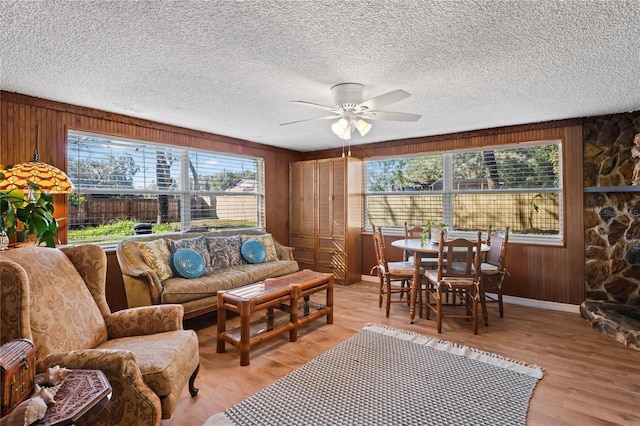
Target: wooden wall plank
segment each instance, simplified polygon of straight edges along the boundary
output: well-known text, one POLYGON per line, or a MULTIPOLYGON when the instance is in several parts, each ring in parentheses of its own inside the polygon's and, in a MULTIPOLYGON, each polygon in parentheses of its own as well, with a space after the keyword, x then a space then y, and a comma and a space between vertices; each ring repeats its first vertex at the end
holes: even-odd
MULTIPOLYGON (((264 158, 267 185, 265 189, 265 212, 267 229, 280 242, 288 244, 288 191, 283 189, 288 187, 288 163, 294 161, 338 157, 342 154, 342 149, 302 153, 231 138, 91 109, 10 93, 2 92, 0 121, 0 163, 16 163, 30 160, 35 146, 35 120, 40 119, 46 130, 41 136, 41 150, 51 164, 66 171, 66 129, 74 129, 136 139, 147 140, 264 158)), ((536 246, 512 243, 506 265, 512 274, 507 281, 507 294, 522 297, 576 304, 581 302, 584 289, 583 231, 581 221, 567 219, 582 216, 582 152, 580 120, 576 119, 461 133, 351 146, 352 155, 362 159, 395 155, 409 155, 417 153, 550 139, 563 139, 565 168, 568 179, 565 183, 565 244, 561 247, 536 246)), ((362 236, 362 273, 367 275, 374 262, 371 237, 362 236)), ((66 205, 61 195, 62 201, 56 200, 56 216, 66 217, 66 205)))
MULTIPOLYGON (((36 120, 41 122, 40 159, 63 170, 67 170, 66 147, 67 130, 72 129, 142 140, 149 140, 165 143, 264 158, 266 177, 270 183, 265 189, 265 214, 266 228, 280 242, 288 244, 288 193, 280 188, 288 188, 288 163, 299 159, 301 154, 297 152, 236 139, 148 121, 81 107, 1 91, 3 115, 0 126, 4 129, 0 143, 0 164, 15 164, 31 160, 35 149, 36 140, 35 136, 36 120)), ((67 211, 65 197, 56 197, 56 217, 66 217, 67 211)), ((62 243, 66 242, 66 231, 61 229, 62 243)))
MULTIPOLYGON (((524 130, 520 131, 516 127, 507 132, 497 131, 496 135, 483 131, 476 135, 461 134, 457 139, 454 135, 420 138, 405 141, 366 145, 351 147, 353 155, 361 159, 453 150, 463 148, 492 146, 532 141, 561 140, 563 151, 563 165, 565 170, 564 229, 564 243, 562 247, 516 243, 510 243, 506 266, 511 275, 506 279, 505 293, 512 296, 572 304, 580 304, 584 299, 584 250, 582 216, 582 142, 581 127, 576 119, 555 123, 563 126, 556 127, 545 124, 536 129, 523 125, 524 130)), ((362 250, 363 255, 362 274, 367 275, 375 261, 370 234, 362 237, 362 250)), ((392 251, 395 260, 401 260, 402 253, 398 251, 392 251)), ((335 155, 335 150, 328 153, 335 155)))

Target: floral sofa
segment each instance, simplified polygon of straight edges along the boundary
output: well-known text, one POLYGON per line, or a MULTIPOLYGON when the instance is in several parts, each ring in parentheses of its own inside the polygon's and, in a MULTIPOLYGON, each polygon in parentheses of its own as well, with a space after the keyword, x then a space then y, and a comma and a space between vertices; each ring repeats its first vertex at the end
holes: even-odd
POLYGON ((217 306, 217 291, 225 290, 298 271, 299 267, 293 256, 293 249, 280 244, 269 234, 259 230, 246 230, 237 231, 216 231, 178 234, 165 236, 151 235, 140 236, 125 240, 118 244, 116 251, 122 274, 129 307, 166 304, 181 304, 184 308, 184 317, 188 318, 215 311, 217 306), (199 254, 205 266, 204 274, 196 278, 186 278, 178 274, 172 267, 171 255, 181 248, 190 248, 199 254), (251 240, 258 240, 265 249, 266 259, 261 263, 249 263, 242 257, 242 245, 251 240))
POLYGON ((105 294, 107 263, 106 254, 101 247, 93 245, 61 248, 29 247, 11 249, 0 253, 0 330, 1 344, 13 339, 24 338, 34 341, 36 349, 36 373, 41 373, 56 365, 70 369, 97 369, 104 373, 112 388, 110 403, 88 425, 141 425, 160 426, 162 418, 171 418, 187 382, 192 396, 198 394, 194 383, 199 367, 199 349, 197 336, 194 330, 183 330, 183 307, 178 304, 127 309, 112 313, 107 303, 105 294))

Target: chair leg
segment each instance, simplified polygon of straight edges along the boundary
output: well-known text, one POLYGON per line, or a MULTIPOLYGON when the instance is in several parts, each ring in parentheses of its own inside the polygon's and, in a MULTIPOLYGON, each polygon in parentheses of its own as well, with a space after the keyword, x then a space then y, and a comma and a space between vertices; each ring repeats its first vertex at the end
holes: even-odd
POLYGON ((473 325, 473 329, 474 335, 478 335, 478 302, 479 284, 475 284, 473 291, 472 289, 473 294, 471 295, 472 299, 471 301, 472 305, 473 325))
POLYGON ((379 275, 379 307, 382 307, 383 298, 384 284, 382 276, 379 275))
POLYGON ((189 392, 191 396, 191 397, 195 397, 198 393, 199 389, 194 386, 194 383, 197 375, 199 371, 200 366, 198 363, 198 365, 192 374, 189 380, 189 392))
POLYGON ((391 287, 390 280, 386 278, 386 317, 388 318, 390 314, 391 298, 391 287))
POLYGON ((499 310, 499 314, 502 319, 503 317, 503 300, 502 289, 500 288, 499 287, 497 291, 499 310))
POLYGON ((436 306, 437 328, 437 332, 440 334, 442 331, 442 291, 440 286, 439 286, 437 291, 436 306))
POLYGON ((420 318, 423 318, 423 301, 422 288, 422 284, 421 280, 418 284, 418 289, 417 287, 418 294, 417 296, 418 300, 417 302, 419 306, 419 310, 418 314, 420 318))
POLYGON ((485 322, 485 326, 488 326, 488 315, 486 303, 486 297, 485 292, 484 279, 481 279, 480 284, 480 300, 482 308, 483 316, 483 318, 485 322))

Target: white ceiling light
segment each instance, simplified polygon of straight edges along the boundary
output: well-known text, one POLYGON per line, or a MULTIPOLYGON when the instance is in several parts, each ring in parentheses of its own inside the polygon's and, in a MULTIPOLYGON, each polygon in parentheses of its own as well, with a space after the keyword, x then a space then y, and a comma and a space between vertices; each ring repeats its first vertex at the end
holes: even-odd
POLYGON ((365 136, 371 129, 372 125, 368 123, 361 119, 358 119, 355 123, 355 127, 359 132, 361 136, 365 136))
POLYGON ((343 139, 349 139, 350 137, 350 125, 348 121, 344 118, 340 118, 338 121, 333 124, 332 124, 331 128, 334 134, 340 138, 343 139), (347 130, 349 131, 348 136, 347 138, 343 137, 343 136, 347 130))
POLYGON ((357 129, 361 136, 365 136, 371 129, 372 125, 362 119, 375 120, 404 121, 410 122, 417 121, 421 115, 398 112, 381 111, 377 108, 383 107, 407 98, 411 95, 403 90, 395 90, 364 101, 364 85, 357 83, 342 83, 333 86, 331 90, 334 106, 322 105, 305 101, 290 101, 328 111, 332 114, 314 118, 294 121, 280 124, 285 125, 314 120, 339 119, 331 125, 332 132, 342 140, 349 140, 353 131, 357 129))

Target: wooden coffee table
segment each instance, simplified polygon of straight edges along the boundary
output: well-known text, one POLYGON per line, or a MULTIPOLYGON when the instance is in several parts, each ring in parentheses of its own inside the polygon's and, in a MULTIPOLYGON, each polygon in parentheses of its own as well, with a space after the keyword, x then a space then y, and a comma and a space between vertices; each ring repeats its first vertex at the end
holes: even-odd
POLYGON ((252 347, 276 335, 289 331, 291 343, 297 341, 298 328, 323 316, 327 316, 327 324, 333 324, 333 291, 334 279, 333 274, 315 272, 307 269, 292 274, 270 279, 235 289, 218 292, 217 317, 217 353, 224 353, 226 341, 240 350, 240 364, 244 366, 249 364, 249 352, 252 347), (226 330, 226 310, 240 314, 240 326, 226 330), (252 315, 266 309, 266 316, 252 320, 252 315), (313 295, 326 290, 326 296, 320 300, 313 295))

